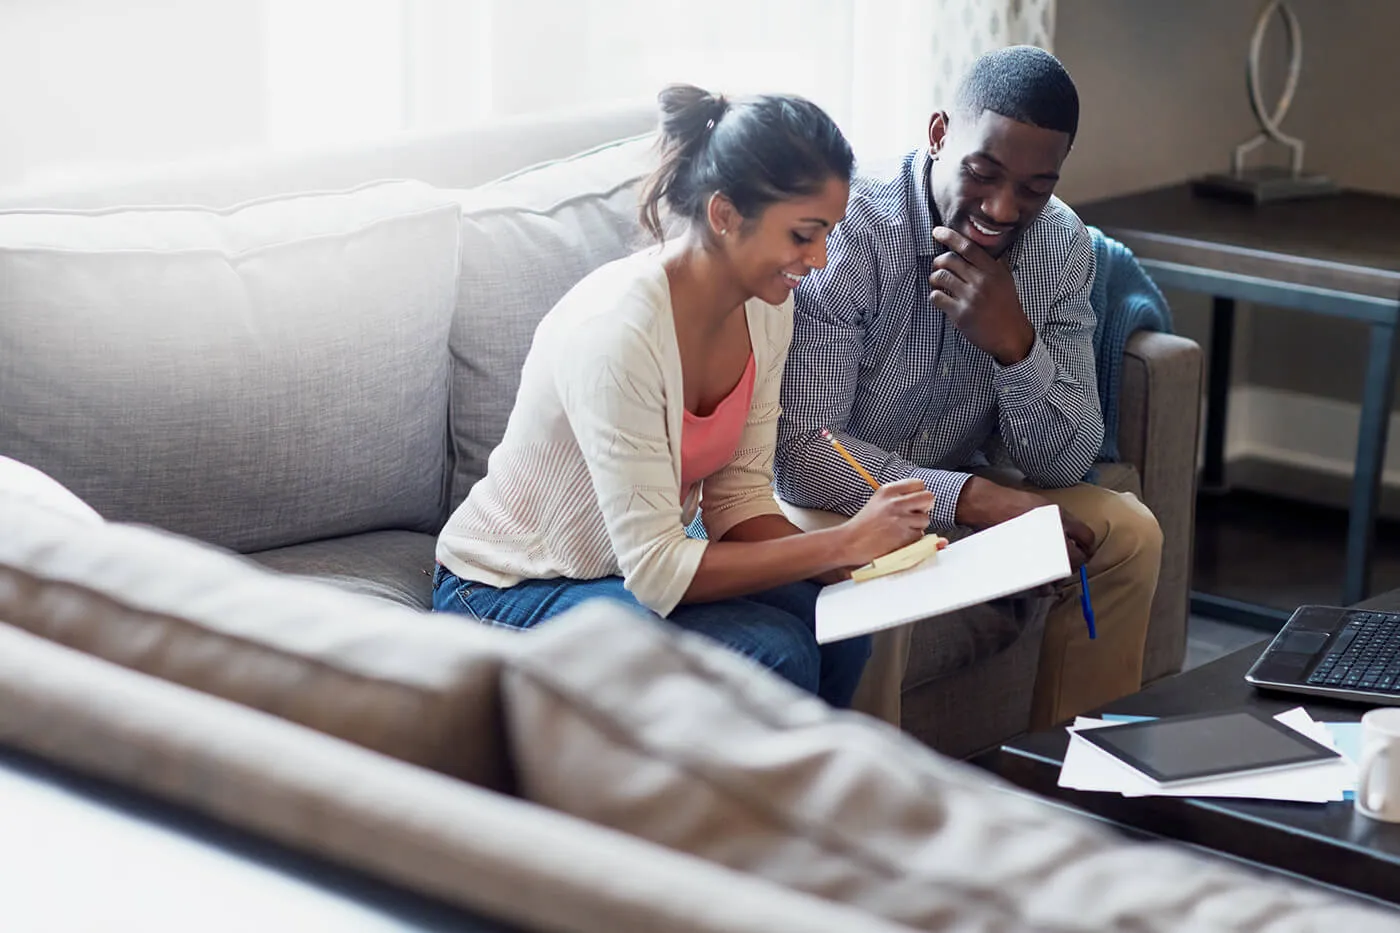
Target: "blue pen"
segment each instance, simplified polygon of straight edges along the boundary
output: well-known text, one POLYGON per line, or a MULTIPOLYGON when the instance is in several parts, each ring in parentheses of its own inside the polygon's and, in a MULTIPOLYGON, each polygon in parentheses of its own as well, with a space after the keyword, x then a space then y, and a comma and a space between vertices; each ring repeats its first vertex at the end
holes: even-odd
POLYGON ((1095 618, 1090 598, 1088 578, 1086 567, 1081 565, 1079 572, 1081 584, 1081 603, 1083 615, 1088 629, 1088 635, 1091 640, 1096 638, 1095 618))

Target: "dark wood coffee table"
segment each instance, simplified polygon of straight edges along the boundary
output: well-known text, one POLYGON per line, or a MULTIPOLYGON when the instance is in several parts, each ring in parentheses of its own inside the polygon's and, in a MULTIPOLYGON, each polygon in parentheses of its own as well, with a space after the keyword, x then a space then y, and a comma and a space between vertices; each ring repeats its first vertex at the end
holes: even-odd
MULTIPOLYGON (((1039 795, 1071 805, 1133 832, 1193 844, 1270 868, 1290 872, 1330 885, 1400 905, 1400 825, 1373 821, 1355 813, 1352 801, 1317 804, 1224 799, 1159 797, 1127 798, 1117 794, 1076 791, 1059 787, 1057 781, 1069 740, 1064 728, 1022 736, 972 760, 977 764, 1039 795)), ((1264 647, 1258 644, 1153 685, 1139 693, 1106 706, 1102 712, 1146 716, 1173 715, 1247 706, 1274 714, 1301 704, 1319 721, 1357 721, 1368 708, 1256 690, 1242 678, 1264 647)))

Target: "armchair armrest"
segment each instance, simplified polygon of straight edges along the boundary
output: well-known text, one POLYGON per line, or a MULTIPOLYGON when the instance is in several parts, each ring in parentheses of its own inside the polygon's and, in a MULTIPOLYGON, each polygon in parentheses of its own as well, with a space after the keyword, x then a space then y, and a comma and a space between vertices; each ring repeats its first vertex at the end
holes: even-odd
POLYGON ((1202 354, 1198 343, 1172 334, 1139 331, 1130 338, 1125 349, 1119 408, 1118 442, 1122 459, 1135 466, 1141 478, 1144 503, 1153 511, 1163 531, 1162 567, 1148 631, 1144 665, 1144 684, 1181 669, 1185 652, 1193 540, 1197 464, 1201 414, 1202 354))

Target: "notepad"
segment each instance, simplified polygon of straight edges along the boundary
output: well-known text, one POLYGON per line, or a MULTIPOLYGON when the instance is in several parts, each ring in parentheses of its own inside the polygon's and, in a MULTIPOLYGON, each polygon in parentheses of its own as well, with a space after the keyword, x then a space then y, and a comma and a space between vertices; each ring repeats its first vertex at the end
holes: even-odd
POLYGON ((939 549, 947 544, 947 540, 936 534, 926 534, 919 540, 851 571, 851 579, 857 582, 864 582, 912 568, 926 560, 936 557, 939 549))
POLYGON ((1059 508, 1049 504, 949 545, 931 558, 907 570, 861 582, 847 581, 823 588, 816 607, 816 631, 818 643, 828 643, 940 615, 1065 578, 1071 574, 1059 508))

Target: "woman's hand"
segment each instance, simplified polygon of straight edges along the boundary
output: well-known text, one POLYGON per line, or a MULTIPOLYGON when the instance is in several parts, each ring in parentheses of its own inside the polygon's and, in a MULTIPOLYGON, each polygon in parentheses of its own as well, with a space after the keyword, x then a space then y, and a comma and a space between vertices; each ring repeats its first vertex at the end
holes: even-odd
POLYGON ((922 481, 915 477, 886 485, 874 493, 863 508, 840 528, 846 537, 843 552, 847 566, 860 566, 917 540, 925 533, 930 520, 929 513, 934 504, 934 495, 926 489, 922 481))

